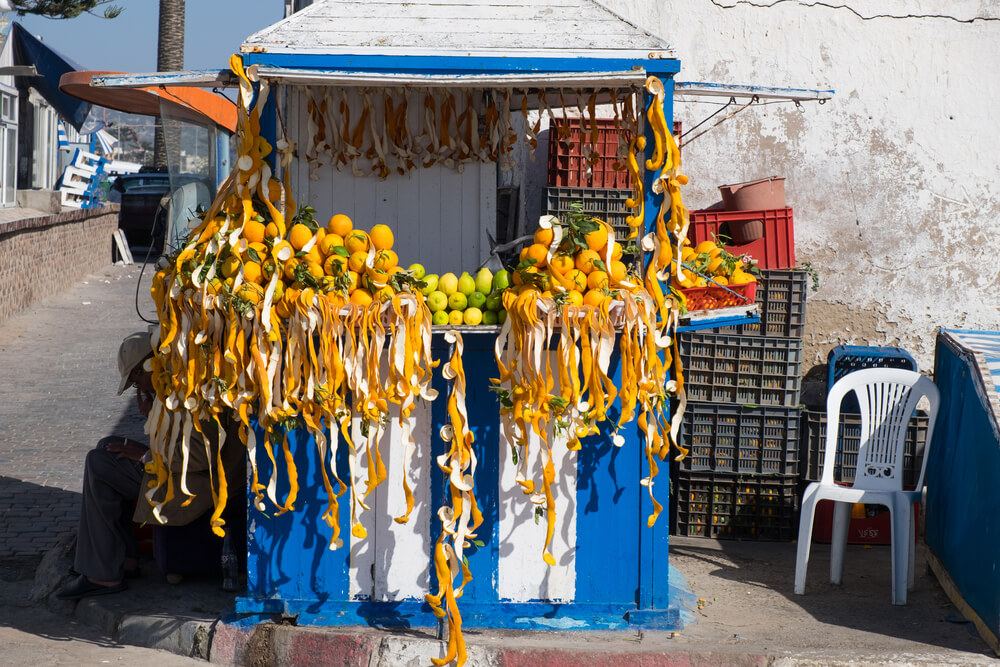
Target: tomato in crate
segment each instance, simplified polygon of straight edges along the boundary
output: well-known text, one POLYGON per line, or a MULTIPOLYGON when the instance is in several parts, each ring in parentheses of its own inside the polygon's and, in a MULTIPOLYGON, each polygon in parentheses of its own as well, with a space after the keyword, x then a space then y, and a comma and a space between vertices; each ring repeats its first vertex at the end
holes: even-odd
POLYGON ((686 307, 689 312, 712 309, 750 305, 755 302, 757 282, 721 286, 712 286, 689 288, 680 290, 686 301, 686 307))

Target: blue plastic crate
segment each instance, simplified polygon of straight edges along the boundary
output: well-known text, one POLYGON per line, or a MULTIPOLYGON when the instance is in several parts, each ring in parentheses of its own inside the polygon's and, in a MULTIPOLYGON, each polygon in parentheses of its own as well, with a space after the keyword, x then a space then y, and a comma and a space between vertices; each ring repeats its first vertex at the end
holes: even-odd
MULTIPOLYGON (((854 371, 869 368, 894 368, 918 371, 918 367, 914 357, 900 347, 882 347, 841 345, 833 348, 828 354, 828 377, 827 394, 837 380, 854 371)), ((841 411, 855 413, 860 412, 856 397, 853 392, 844 397, 841 411)))

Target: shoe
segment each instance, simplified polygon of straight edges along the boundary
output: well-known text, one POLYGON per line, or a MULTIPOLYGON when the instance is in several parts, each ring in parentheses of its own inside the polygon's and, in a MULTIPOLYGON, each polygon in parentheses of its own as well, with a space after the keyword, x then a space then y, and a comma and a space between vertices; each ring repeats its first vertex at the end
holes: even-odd
POLYGON ((126 590, 128 587, 124 579, 116 585, 110 586, 105 586, 91 582, 87 577, 80 575, 75 581, 61 589, 56 595, 57 599, 68 600, 78 600, 85 597, 92 596, 116 593, 126 590))

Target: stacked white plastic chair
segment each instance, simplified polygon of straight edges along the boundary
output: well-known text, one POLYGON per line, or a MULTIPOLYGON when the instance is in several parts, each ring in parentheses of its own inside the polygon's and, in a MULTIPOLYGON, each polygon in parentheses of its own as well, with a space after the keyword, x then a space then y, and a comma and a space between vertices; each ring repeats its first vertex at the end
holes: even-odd
POLYGON ((921 500, 926 465, 939 405, 939 392, 932 381, 916 372, 902 369, 872 368, 848 373, 830 388, 827 400, 827 427, 821 481, 812 483, 805 489, 801 508, 794 589, 795 594, 804 594, 816 504, 823 499, 835 501, 831 542, 830 582, 841 584, 851 507, 855 503, 881 504, 889 508, 891 520, 892 575, 892 604, 903 605, 914 580, 915 518, 913 503, 921 500), (852 390, 857 395, 861 419, 861 439, 854 482, 851 486, 834 483, 834 475, 842 399, 852 390), (915 489, 903 490, 905 440, 908 424, 919 402, 925 396, 929 402, 927 436, 922 462, 915 489))
POLYGON ((97 191, 100 186, 100 176, 104 171, 106 160, 98 155, 83 151, 77 150, 72 163, 65 168, 60 189, 61 203, 63 207, 80 208, 91 208, 97 203, 97 191))

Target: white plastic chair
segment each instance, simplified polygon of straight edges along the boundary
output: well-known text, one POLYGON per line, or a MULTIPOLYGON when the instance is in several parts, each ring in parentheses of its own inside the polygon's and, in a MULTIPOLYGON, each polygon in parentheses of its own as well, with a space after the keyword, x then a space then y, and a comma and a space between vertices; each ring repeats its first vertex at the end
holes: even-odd
POLYGON ((830 579, 832 584, 841 584, 851 507, 855 503, 881 504, 889 508, 891 522, 892 604, 906 604, 907 590, 913 587, 914 565, 915 517, 912 504, 921 500, 926 465, 939 404, 939 392, 932 381, 916 372, 900 369, 872 368, 849 373, 835 383, 828 394, 826 439, 821 481, 810 484, 804 492, 800 517, 794 590, 796 594, 804 594, 816 504, 821 500, 835 500, 831 541, 830 579), (860 409, 861 435, 855 479, 852 487, 834 483, 834 471, 842 398, 852 390, 856 393, 860 409), (908 423, 920 399, 925 395, 930 403, 927 435, 919 477, 914 490, 903 491, 904 448, 908 423))

